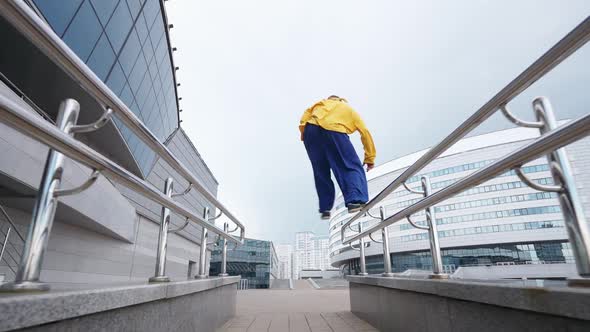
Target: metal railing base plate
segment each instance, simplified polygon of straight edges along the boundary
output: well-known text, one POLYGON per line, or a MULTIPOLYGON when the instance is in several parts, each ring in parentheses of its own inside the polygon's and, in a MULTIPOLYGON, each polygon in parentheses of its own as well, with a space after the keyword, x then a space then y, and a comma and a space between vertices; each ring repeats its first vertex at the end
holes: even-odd
POLYGON ((208 275, 197 275, 193 278, 198 279, 204 279, 208 278, 208 275))
POLYGON ((440 280, 449 279, 450 277, 450 275, 448 274, 431 274, 427 277, 430 279, 436 279, 440 280))
POLYGON ((381 276, 386 277, 393 277, 394 275, 394 273, 382 273, 381 276))
POLYGON ((44 292, 50 290, 50 286, 48 283, 38 282, 24 281, 18 283, 12 282, 4 284, 0 287, 0 292, 21 292, 25 293, 26 292, 44 292))
POLYGON ((165 276, 156 276, 154 277, 150 277, 148 281, 150 283, 160 283, 169 282, 171 281, 169 277, 165 276))

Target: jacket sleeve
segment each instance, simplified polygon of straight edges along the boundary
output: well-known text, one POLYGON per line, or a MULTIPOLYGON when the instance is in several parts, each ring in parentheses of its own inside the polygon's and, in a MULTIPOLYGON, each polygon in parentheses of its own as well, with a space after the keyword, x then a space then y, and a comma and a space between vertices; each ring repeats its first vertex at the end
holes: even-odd
POLYGON ((303 141, 303 135, 305 126, 307 122, 311 117, 312 116, 312 112, 314 105, 306 110, 303 114, 300 121, 299 126, 300 133, 301 137, 301 141, 303 141))
POLYGON ((353 111, 353 117, 354 123, 361 136, 361 140, 364 148, 364 164, 374 164, 376 156, 376 150, 373 139, 363 120, 360 118, 359 114, 353 111))

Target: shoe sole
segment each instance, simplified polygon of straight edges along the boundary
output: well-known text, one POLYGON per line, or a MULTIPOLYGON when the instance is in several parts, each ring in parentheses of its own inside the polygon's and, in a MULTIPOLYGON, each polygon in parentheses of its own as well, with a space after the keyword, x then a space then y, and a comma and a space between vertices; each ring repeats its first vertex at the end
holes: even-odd
POLYGON ((360 207, 352 209, 348 209, 349 214, 354 213, 361 211, 364 207, 365 206, 360 206, 360 207))

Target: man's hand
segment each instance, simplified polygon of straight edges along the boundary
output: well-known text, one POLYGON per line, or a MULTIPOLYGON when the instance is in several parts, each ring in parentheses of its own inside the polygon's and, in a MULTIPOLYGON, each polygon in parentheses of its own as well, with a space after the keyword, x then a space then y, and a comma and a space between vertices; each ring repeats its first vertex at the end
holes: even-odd
POLYGON ((367 166, 366 167, 367 172, 371 171, 374 167, 374 164, 363 164, 367 166))

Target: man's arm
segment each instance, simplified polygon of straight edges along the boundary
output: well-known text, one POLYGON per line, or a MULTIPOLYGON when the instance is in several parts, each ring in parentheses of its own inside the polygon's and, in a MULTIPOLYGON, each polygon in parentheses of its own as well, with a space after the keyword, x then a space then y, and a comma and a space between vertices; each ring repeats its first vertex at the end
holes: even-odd
POLYGON ((353 111, 353 116, 355 125, 361 136, 361 140, 364 148, 364 161, 363 163, 367 165, 367 171, 371 170, 374 166, 376 155, 376 150, 373 139, 363 120, 360 118, 359 114, 353 111))

